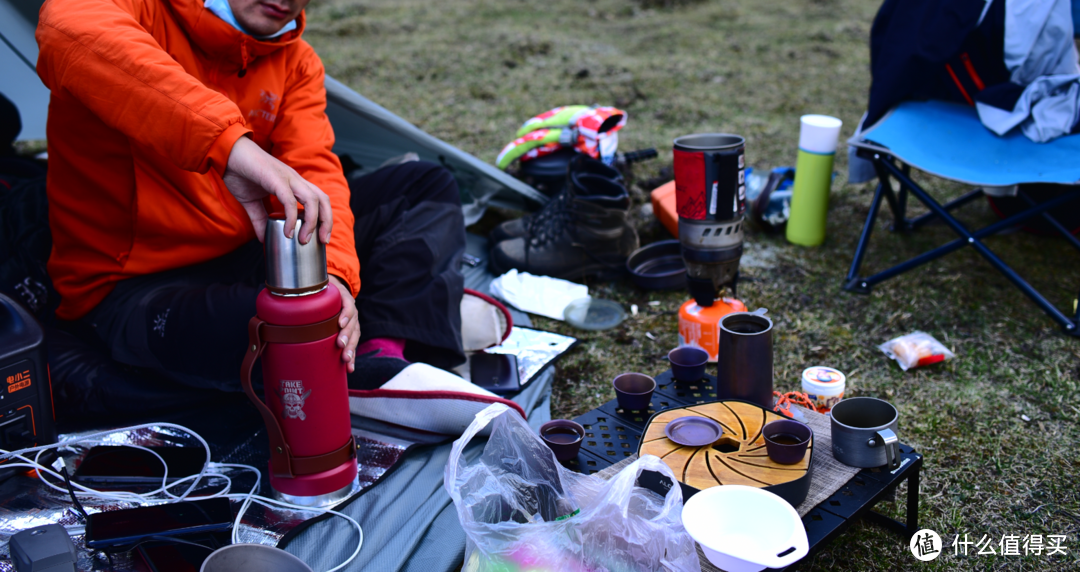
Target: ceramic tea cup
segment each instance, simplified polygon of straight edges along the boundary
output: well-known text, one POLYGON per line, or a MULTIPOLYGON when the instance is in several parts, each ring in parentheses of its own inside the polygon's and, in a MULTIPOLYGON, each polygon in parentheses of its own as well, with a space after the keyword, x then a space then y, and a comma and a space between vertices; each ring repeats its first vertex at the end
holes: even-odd
POLYGON ((797 421, 784 419, 768 423, 763 429, 767 453, 770 459, 779 464, 795 464, 803 460, 813 434, 812 429, 807 425, 797 421))
POLYGON ((614 378, 613 383, 618 403, 621 408, 628 410, 646 410, 649 406, 651 397, 657 386, 656 382, 652 377, 639 373, 624 373, 614 378))
POLYGON ((541 426, 539 432, 541 438, 544 442, 553 452, 558 461, 564 462, 574 458, 578 455, 585 433, 584 428, 579 424, 570 420, 561 419, 549 421, 541 426))
POLYGON ((672 375, 676 380, 689 382, 701 380, 704 376, 709 356, 708 352, 703 349, 691 346, 682 346, 672 350, 668 354, 672 375))

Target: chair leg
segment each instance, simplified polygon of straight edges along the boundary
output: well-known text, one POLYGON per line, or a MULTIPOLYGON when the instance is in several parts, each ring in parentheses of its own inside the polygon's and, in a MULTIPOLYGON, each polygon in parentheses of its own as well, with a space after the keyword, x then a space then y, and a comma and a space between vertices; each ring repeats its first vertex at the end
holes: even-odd
POLYGON ((861 234, 852 263, 847 276, 843 289, 854 293, 869 294, 871 288, 858 276, 865 255, 877 215, 885 192, 883 187, 888 184, 887 180, 883 182, 879 179, 871 205, 869 213, 861 234))
POLYGON ((893 214, 894 221, 903 216, 898 198, 892 188, 890 170, 886 168, 885 163, 893 158, 875 153, 872 157, 872 161, 878 177, 879 183, 879 189, 888 203, 890 210, 893 214))
POLYGON ((1074 330, 1075 334, 1073 335, 1080 335, 1080 293, 1078 293, 1077 298, 1074 299, 1074 313, 1073 322, 1077 324, 1078 327, 1074 330))
MULTIPOLYGON (((896 212, 894 212, 894 221, 891 230, 894 232, 905 232, 911 230, 911 226, 906 216, 906 210, 908 194, 908 188, 901 180, 896 202, 897 204, 896 212)), ((904 163, 901 168, 903 173, 910 178, 910 166, 904 163)))
MULTIPOLYGON (((862 280, 865 289, 903 273, 955 251, 969 244, 967 238, 958 238, 935 249, 926 252, 898 265, 862 280)), ((1056 200, 1052 203, 1041 205, 1036 210, 1015 215, 986 227, 972 234, 971 237, 977 240, 991 236, 1014 227, 1031 216, 1036 216, 1043 210, 1055 207, 1065 201, 1056 200)))
MULTIPOLYGON (((985 195, 981 188, 969 192, 964 195, 945 204, 943 208, 948 211, 951 211, 985 195)), ((918 229, 937 218, 937 215, 933 212, 929 212, 908 221, 908 226, 910 230, 918 229)))
MULTIPOLYGON (((1080 324, 1075 317, 1071 319, 1061 312, 982 243, 980 239, 988 230, 1001 227, 1003 223, 1026 219, 1041 214, 1052 208, 1080 197, 1080 189, 1062 195, 975 233, 970 232, 966 227, 954 218, 939 204, 894 165, 887 162, 882 162, 883 167, 902 184, 906 184, 914 195, 932 211, 943 220, 959 235, 1026 295, 1049 316, 1058 323, 1071 335, 1080 335, 1080 324)), ((913 260, 901 266, 908 266, 913 260)), ((1000 232, 1000 228, 993 233, 1000 232)))
MULTIPOLYGON (((1076 249, 1080 251, 1080 240, 1054 217, 1049 212, 1044 212, 1040 215, 1047 221, 1076 249)), ((1038 203, 1022 190, 1018 190, 1018 196, 1030 206, 1034 206, 1038 203)))

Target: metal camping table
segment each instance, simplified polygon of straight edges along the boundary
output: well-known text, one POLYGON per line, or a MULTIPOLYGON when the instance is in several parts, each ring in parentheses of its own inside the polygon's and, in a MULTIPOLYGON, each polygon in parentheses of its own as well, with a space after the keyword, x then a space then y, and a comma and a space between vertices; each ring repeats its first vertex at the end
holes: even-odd
MULTIPOLYGON (((862 470, 830 497, 815 507, 802 518, 810 548, 807 558, 812 556, 861 518, 876 522, 907 539, 918 531, 918 501, 919 481, 923 458, 909 446, 902 444, 900 466, 891 471, 880 468, 862 470), (872 509, 879 501, 894 498, 897 485, 907 480, 906 522, 899 522, 872 509)), ((594 474, 635 454, 640 439, 649 419, 653 414, 667 409, 710 402, 718 400, 715 377, 707 375, 702 381, 689 383, 675 381, 668 371, 656 377, 657 389, 648 410, 628 411, 620 408, 615 400, 575 418, 587 431, 579 455, 565 464, 568 468, 584 474, 594 474)), ((785 569, 795 571, 797 563, 785 569)))

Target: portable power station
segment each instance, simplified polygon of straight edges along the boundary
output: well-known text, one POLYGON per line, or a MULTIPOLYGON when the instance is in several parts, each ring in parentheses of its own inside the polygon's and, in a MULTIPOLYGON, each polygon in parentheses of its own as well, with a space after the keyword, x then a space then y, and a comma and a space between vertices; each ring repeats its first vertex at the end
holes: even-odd
POLYGON ((57 439, 44 333, 37 321, 15 301, 0 293, 0 448, 8 451, 54 443, 57 439))

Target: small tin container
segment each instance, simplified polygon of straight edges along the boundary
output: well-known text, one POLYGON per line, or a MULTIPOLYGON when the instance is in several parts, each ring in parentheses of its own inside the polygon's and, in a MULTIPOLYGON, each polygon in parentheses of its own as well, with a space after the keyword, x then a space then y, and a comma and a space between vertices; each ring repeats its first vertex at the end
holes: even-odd
POLYGON ((843 397, 846 387, 846 376, 837 369, 821 366, 815 366, 805 369, 802 374, 801 381, 802 391, 808 394, 810 401, 814 403, 816 410, 820 413, 827 414, 843 397))

